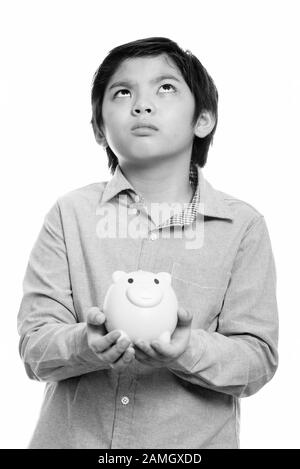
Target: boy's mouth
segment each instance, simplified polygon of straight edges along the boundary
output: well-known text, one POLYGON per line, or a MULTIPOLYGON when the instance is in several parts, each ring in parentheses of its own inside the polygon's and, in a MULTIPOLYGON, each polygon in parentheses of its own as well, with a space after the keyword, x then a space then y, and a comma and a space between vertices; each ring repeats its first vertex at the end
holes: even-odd
POLYGON ((148 129, 157 130, 159 129, 155 126, 151 124, 143 123, 138 123, 134 125, 131 130, 142 129, 148 129))
POLYGON ((148 136, 156 132, 158 130, 148 127, 136 127, 136 128, 132 130, 132 133, 136 135, 143 136, 148 136))

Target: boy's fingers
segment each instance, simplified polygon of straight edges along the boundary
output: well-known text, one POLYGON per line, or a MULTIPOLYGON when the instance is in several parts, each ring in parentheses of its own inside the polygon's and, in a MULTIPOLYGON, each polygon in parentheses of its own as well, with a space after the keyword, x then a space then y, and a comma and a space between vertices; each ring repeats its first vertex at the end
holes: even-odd
POLYGON ((130 340, 128 334, 124 331, 120 329, 119 328, 120 336, 118 339, 118 343, 121 339, 122 341, 122 338, 126 338, 126 339, 130 340))
POLYGON ((124 369, 125 367, 129 365, 129 364, 133 359, 135 355, 135 351, 132 346, 129 346, 122 356, 117 359, 118 360, 113 363, 110 363, 110 367, 115 370, 118 371, 124 369))
POLYGON ((115 330, 101 337, 101 343, 100 341, 98 352, 105 353, 109 361, 115 361, 127 348, 130 344, 129 340, 123 338, 120 342, 117 341, 120 335, 120 331, 115 330))
POLYGON ((87 313, 87 323, 91 325, 95 325, 95 326, 103 324, 105 322, 106 318, 103 312, 97 307, 90 307, 87 313))
POLYGON ((171 344, 165 343, 159 341, 155 341, 151 343, 152 348, 161 355, 166 358, 167 357, 172 357, 174 353, 174 348, 171 344))
POLYGON ((116 342, 118 338, 120 333, 117 331, 113 331, 105 335, 101 335, 97 333, 92 333, 89 340, 89 345, 90 347, 95 353, 100 354, 109 350, 116 342))
MULTIPOLYGON (((104 349, 110 348, 110 347, 116 343, 120 336, 120 331, 116 330, 110 332, 101 338, 103 339, 105 345, 104 349)), ((119 348, 121 349, 123 345, 123 342, 119 341, 121 342, 118 342, 119 348)))
MULTIPOLYGON (((107 362, 111 364, 113 364, 120 358, 129 346, 130 345, 130 341, 126 339, 122 339, 120 342, 114 343, 110 343, 107 349, 103 351, 102 356, 103 359, 107 362)), ((111 340, 110 336, 106 336, 109 342, 111 340)), ((110 334, 116 333, 119 333, 119 331, 114 331, 110 334)))
POLYGON ((150 344, 145 343, 144 341, 138 340, 135 344, 138 348, 137 347, 137 351, 141 357, 141 353, 147 358, 151 357, 152 358, 156 358, 156 354, 155 352, 150 345, 150 344))
POLYGON ((125 362, 130 362, 135 355, 135 351, 133 347, 131 346, 129 346, 126 351, 125 350, 124 356, 123 358, 125 362))

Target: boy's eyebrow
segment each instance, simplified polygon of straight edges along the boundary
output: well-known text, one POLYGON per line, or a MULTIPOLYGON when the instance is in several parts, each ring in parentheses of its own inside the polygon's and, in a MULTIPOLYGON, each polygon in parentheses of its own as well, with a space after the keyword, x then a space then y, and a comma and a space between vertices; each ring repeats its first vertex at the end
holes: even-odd
MULTIPOLYGON (((173 75, 167 74, 169 75, 160 75, 149 82, 152 83, 156 83, 161 81, 165 79, 171 79, 176 81, 180 83, 181 81, 180 79, 173 75)), ((129 80, 122 80, 114 83, 107 89, 111 90, 113 88, 121 86, 127 86, 129 87, 135 84, 129 80)))

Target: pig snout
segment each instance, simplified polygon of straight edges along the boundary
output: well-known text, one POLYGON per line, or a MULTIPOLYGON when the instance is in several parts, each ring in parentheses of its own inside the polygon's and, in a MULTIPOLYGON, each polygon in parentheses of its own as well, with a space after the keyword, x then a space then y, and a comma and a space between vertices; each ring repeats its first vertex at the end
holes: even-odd
POLYGON ((155 287, 144 287, 135 285, 127 288, 126 295, 129 301, 135 305, 139 307, 151 307, 155 306, 161 302, 163 295, 162 289, 155 287))

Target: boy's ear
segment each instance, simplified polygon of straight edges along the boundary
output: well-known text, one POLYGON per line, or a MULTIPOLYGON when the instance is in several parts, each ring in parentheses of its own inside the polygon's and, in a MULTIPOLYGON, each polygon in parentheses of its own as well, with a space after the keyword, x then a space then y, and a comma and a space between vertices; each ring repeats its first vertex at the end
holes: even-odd
POLYGON ((197 137, 202 138, 203 138, 210 134, 212 130, 213 130, 215 126, 216 120, 212 113, 209 111, 204 110, 201 113, 194 128, 194 132, 197 137))
POLYGON ((96 125, 92 122, 93 129, 95 137, 96 140, 98 144, 99 144, 105 148, 109 145, 108 144, 105 137, 104 133, 99 129, 97 125, 96 125))

